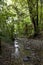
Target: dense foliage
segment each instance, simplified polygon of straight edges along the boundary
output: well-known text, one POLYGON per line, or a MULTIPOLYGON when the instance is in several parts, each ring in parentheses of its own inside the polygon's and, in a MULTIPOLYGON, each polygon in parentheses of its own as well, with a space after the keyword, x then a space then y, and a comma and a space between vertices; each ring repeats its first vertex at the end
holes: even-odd
POLYGON ((39 1, 41 0, 0 0, 0 37, 5 40, 9 41, 13 40, 13 39, 15 35, 16 32, 18 34, 16 35, 20 37, 24 36, 28 36, 29 38, 30 34, 34 34, 34 32, 35 32, 39 33, 37 32, 38 28, 41 30, 43 29, 43 14, 42 16, 43 12, 43 6, 42 8, 43 4, 42 2, 39 1), (36 27, 36 28, 35 29, 35 27, 36 27))

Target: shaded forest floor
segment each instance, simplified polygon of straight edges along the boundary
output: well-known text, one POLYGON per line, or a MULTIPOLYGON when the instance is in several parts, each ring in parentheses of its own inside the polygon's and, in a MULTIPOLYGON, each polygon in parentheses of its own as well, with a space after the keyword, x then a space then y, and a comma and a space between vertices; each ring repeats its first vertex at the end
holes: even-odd
MULTIPOLYGON (((28 47, 29 45, 32 51, 33 48, 35 50, 37 58, 39 58, 39 64, 37 65, 43 65, 43 34, 39 34, 38 36, 33 39, 31 36, 29 39, 25 38, 18 38, 20 44, 21 42, 23 46, 23 49, 21 51, 21 56, 19 57, 22 57, 22 59, 19 58, 19 62, 18 59, 16 62, 13 56, 13 58, 11 57, 12 49, 14 52, 14 48, 13 45, 8 44, 4 42, 2 42, 2 54, 0 56, 0 65, 36 65, 34 64, 37 63, 37 60, 33 61, 35 60, 33 60, 32 64, 24 64, 26 63, 23 64, 23 56, 25 56, 27 51, 26 52, 24 48, 27 44, 28 47), (23 54, 23 52, 24 52, 24 53, 23 54), (18 61, 18 62, 17 63, 17 61, 18 61)), ((33 52, 31 51, 31 57, 34 58, 32 55, 33 52)), ((22 46, 21 47, 22 49, 22 46)))
POLYGON ((29 38, 32 39, 34 39, 43 40, 43 31, 41 32, 36 36, 34 38, 32 34, 29 38))

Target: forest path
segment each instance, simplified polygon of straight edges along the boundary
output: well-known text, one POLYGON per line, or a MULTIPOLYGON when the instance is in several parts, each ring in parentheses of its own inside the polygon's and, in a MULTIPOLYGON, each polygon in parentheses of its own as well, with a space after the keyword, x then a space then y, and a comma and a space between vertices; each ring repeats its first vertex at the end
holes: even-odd
MULTIPOLYGON (((27 39, 27 38, 18 38, 18 42, 19 42, 21 48, 23 47, 23 49, 20 50, 21 51, 21 57, 25 56, 26 54, 24 50, 27 50, 25 49, 26 47, 25 46, 29 46, 31 50, 34 50, 35 49, 36 50, 36 54, 38 52, 38 54, 42 59, 41 63, 43 63, 43 52, 42 51, 43 51, 43 40, 40 40, 40 39, 27 39), (41 51, 41 52, 40 51, 41 51), (23 53, 24 52, 24 53, 23 53), (23 54, 23 55, 22 55, 23 54)), ((14 48, 13 45, 7 44, 7 43, 2 42, 2 56, 0 56, 0 65, 11 65, 14 60, 14 59, 13 60, 11 59, 11 53, 12 53, 12 50, 14 51, 15 49, 14 48)), ((16 65, 16 64, 13 64, 13 65, 16 65)), ((33 53, 33 52, 32 52, 33 53)), ((20 64, 19 64, 20 65, 20 64)), ((22 65, 22 64, 21 64, 22 65)), ((43 65, 43 64, 42 64, 43 65)))

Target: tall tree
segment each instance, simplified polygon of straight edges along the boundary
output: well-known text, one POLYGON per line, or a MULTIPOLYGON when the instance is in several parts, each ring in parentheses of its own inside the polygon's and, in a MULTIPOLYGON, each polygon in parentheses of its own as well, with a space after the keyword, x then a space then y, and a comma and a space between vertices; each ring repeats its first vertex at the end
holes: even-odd
POLYGON ((35 36, 39 33, 38 30, 39 32, 38 25, 38 0, 27 0, 29 9, 30 15, 31 20, 34 26, 34 36, 35 36))
POLYGON ((1 37, 0 39, 0 55, 1 53, 1 37))

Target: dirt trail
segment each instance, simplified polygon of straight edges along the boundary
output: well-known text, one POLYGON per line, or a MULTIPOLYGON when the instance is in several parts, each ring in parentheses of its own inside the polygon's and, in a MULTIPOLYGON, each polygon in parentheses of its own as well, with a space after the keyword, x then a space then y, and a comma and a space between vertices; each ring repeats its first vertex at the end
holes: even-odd
MULTIPOLYGON (((21 43, 22 45, 30 45, 31 49, 35 49, 37 53, 38 52, 39 55, 41 57, 41 65, 43 65, 43 40, 40 40, 40 39, 27 39, 27 38, 18 38, 19 43, 21 43), (41 50, 39 51, 39 50, 41 50), (41 52, 40 52, 41 51, 41 52)), ((11 54, 13 49, 14 50, 14 48, 13 45, 10 45, 4 42, 2 42, 2 55, 0 55, 0 65, 11 65, 14 60, 11 59, 11 54)), ((13 65, 14 65, 14 64, 13 65)))

